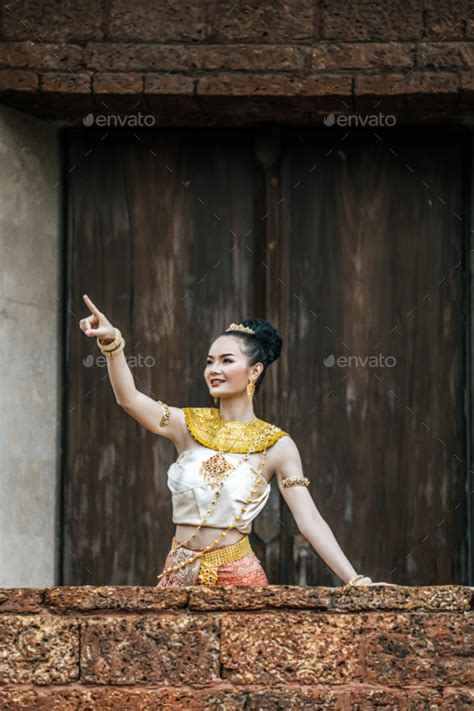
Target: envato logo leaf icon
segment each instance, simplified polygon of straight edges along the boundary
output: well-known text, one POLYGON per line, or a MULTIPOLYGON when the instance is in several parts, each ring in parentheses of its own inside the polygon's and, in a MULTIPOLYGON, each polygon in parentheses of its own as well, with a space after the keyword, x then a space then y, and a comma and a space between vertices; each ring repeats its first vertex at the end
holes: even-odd
POLYGON ((330 114, 323 119, 323 123, 327 126, 333 126, 335 123, 335 116, 334 114, 330 114))
POLYGON ((85 126, 89 126, 93 125, 94 121, 94 115, 91 113, 90 113, 83 118, 83 123, 85 126))
POLYGON ((325 366, 328 367, 333 367, 335 364, 335 356, 332 354, 328 355, 323 361, 325 366))

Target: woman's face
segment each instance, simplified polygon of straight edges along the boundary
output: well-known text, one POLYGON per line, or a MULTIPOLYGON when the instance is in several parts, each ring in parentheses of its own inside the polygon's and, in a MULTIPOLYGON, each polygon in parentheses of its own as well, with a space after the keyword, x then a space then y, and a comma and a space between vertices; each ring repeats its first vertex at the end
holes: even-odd
POLYGON ((204 376, 212 397, 226 397, 244 392, 250 378, 255 382, 264 365, 258 363, 249 368, 247 356, 242 351, 239 339, 231 336, 224 335, 217 338, 212 344, 207 357, 204 376))

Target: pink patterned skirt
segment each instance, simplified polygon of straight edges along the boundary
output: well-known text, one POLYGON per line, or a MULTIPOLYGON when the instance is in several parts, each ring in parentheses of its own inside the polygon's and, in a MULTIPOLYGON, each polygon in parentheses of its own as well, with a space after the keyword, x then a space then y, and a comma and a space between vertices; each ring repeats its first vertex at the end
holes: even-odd
MULTIPOLYGON (((270 584, 259 559, 253 550, 237 560, 217 566, 217 579, 214 585, 235 585, 264 586, 270 584)), ((166 574, 157 582, 157 587, 204 585, 198 578, 203 558, 199 558, 177 570, 166 574)), ((195 549, 183 546, 173 550, 174 546, 180 543, 173 537, 172 547, 167 556, 164 565, 163 570, 176 565, 192 557, 198 551, 205 550, 201 548, 195 549)), ((230 544, 226 546, 220 546, 218 550, 222 550, 239 544, 230 544)))

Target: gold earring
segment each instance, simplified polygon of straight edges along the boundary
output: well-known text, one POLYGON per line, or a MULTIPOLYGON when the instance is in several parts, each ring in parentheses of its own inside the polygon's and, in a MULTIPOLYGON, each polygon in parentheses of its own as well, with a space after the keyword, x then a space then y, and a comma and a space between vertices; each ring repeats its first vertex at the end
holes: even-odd
POLYGON ((218 397, 214 397, 214 402, 216 405, 219 401, 219 398, 218 397))
POLYGON ((252 401, 252 399, 254 395, 255 390, 255 386, 253 382, 249 381, 249 382, 247 386, 247 392, 249 400, 252 401))

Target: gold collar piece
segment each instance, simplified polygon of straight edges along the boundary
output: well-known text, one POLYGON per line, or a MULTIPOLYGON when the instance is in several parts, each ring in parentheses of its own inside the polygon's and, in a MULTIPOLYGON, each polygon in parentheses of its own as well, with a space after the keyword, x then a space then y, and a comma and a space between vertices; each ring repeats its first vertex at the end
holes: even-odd
POLYGON ((188 429, 194 438, 206 447, 227 452, 246 453, 253 447, 251 451, 258 452, 267 448, 287 433, 278 427, 258 418, 248 423, 222 419, 218 408, 206 407, 183 407, 188 429))

